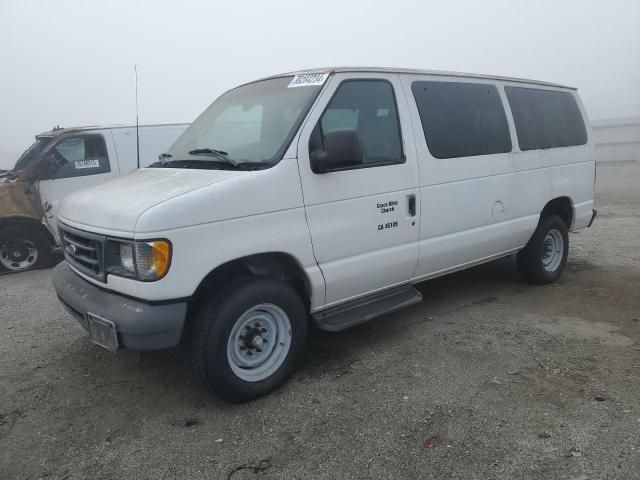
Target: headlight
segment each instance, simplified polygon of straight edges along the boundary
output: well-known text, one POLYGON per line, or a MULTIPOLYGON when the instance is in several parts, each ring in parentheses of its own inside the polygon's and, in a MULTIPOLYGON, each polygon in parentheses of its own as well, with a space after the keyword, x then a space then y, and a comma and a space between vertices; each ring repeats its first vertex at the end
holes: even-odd
POLYGON ((153 281, 158 280, 165 276, 169 268, 171 259, 171 243, 167 240, 139 241, 132 241, 109 239, 107 250, 107 272, 116 275, 146 281, 153 281))

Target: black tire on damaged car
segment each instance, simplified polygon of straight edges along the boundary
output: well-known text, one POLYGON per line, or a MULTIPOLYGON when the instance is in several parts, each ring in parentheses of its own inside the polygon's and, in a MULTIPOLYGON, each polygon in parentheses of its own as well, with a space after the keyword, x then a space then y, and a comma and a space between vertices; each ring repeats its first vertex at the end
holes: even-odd
POLYGON ((44 233, 33 227, 28 225, 12 225, 0 227, 0 272, 21 272, 48 266, 52 258, 52 247, 50 241, 44 233))

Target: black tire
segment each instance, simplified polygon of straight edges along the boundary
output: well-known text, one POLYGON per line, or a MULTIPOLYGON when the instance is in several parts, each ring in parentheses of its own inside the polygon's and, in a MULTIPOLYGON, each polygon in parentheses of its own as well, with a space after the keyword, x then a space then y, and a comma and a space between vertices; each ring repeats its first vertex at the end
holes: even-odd
POLYGON ((520 251, 517 256, 517 261, 520 273, 528 282, 536 284, 546 284, 555 282, 560 276, 566 264, 569 246, 568 230, 564 221, 559 216, 551 215, 541 219, 533 235, 523 250, 520 251), (564 243, 560 248, 562 256, 556 267, 553 263, 546 268, 543 259, 544 255, 548 245, 545 245, 545 241, 552 231, 558 231, 564 243))
POLYGON ((210 391, 226 401, 237 403, 249 401, 273 391, 287 381, 293 373, 304 351, 307 334, 307 312, 301 298, 291 286, 278 280, 265 277, 245 277, 232 282, 203 304, 196 315, 191 340, 191 353, 194 370, 210 391), (282 364, 269 377, 256 381, 248 381, 236 375, 231 367, 227 350, 228 341, 234 327, 244 313, 261 304, 272 304, 283 310, 289 318, 291 329, 291 344, 282 364))
POLYGON ((42 232, 30 226, 15 225, 1 228, 0 229, 0 253, 3 257, 0 263, 0 271, 21 272, 43 267, 48 266, 51 260, 52 250, 52 246, 47 236, 42 232), (18 249, 16 251, 33 246, 37 252, 33 263, 29 263, 29 254, 26 259, 29 265, 23 268, 19 266, 25 258, 21 256, 17 257, 20 261, 13 262, 11 245, 17 245, 18 249), (9 263, 13 265, 8 267, 2 263, 9 263))

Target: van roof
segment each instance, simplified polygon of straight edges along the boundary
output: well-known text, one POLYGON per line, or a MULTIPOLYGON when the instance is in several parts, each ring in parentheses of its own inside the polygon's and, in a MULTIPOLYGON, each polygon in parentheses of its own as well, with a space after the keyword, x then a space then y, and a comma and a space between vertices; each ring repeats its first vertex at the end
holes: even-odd
POLYGON ((479 79, 497 80, 546 86, 574 90, 578 88, 549 82, 511 77, 469 73, 434 70, 384 67, 369 67, 343 66, 341 67, 327 67, 296 71, 274 75, 260 79, 262 80, 308 73, 327 73, 350 72, 400 73, 403 74, 417 74, 437 76, 448 76, 479 79))
MULTIPOLYGON (((35 136, 38 137, 56 137, 60 135, 72 132, 76 132, 111 129, 128 128, 135 128, 135 125, 117 124, 112 125, 94 125, 62 128, 56 127, 48 131, 43 132, 35 136)), ((139 128, 150 127, 173 127, 188 126, 188 123, 169 123, 165 124, 151 124, 139 125, 139 128)))

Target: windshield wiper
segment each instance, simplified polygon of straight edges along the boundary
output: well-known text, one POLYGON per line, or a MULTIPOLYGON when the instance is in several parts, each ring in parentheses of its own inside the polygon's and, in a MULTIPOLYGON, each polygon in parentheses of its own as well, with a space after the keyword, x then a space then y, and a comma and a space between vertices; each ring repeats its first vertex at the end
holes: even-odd
POLYGON ((195 149, 188 152, 189 154, 194 156, 198 155, 211 156, 222 160, 227 162, 237 167, 238 162, 233 159, 228 157, 229 153, 224 151, 215 149, 207 148, 198 148, 200 149, 195 149))
POLYGON ((241 170, 258 170, 266 168, 271 165, 259 162, 246 162, 230 161, 231 159, 224 158, 221 160, 202 160, 196 159, 168 160, 158 161, 148 166, 151 168, 176 168, 217 169, 221 167, 234 168, 241 170))
POLYGON ((215 149, 207 148, 198 148, 200 149, 195 149, 188 152, 189 154, 194 155, 203 155, 212 154, 225 156, 225 157, 229 155, 229 153, 224 151, 215 149))
POLYGON ((158 166, 163 166, 168 160, 169 159, 173 157, 173 155, 165 152, 158 155, 158 162, 154 162, 151 166, 157 167, 158 166))
POLYGON ((200 148, 198 149, 191 150, 187 153, 190 155, 198 156, 196 155, 210 156, 215 158, 220 159, 234 166, 238 166, 238 162, 228 156, 230 154, 224 151, 215 149, 207 148, 200 148))

